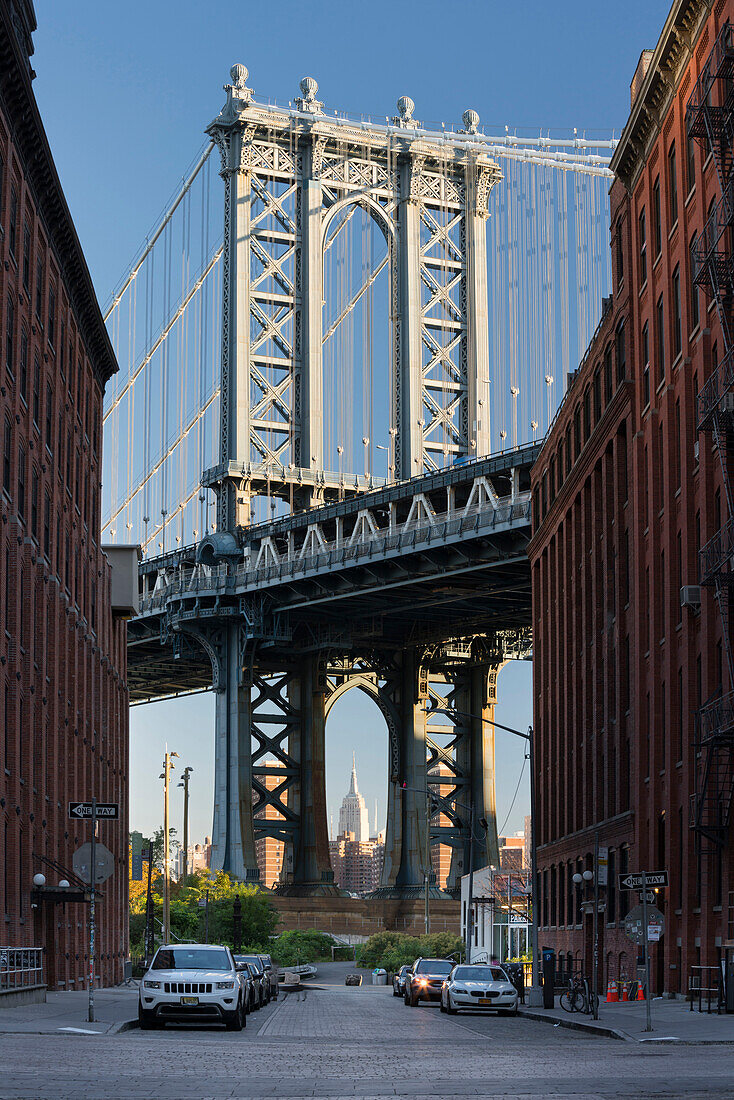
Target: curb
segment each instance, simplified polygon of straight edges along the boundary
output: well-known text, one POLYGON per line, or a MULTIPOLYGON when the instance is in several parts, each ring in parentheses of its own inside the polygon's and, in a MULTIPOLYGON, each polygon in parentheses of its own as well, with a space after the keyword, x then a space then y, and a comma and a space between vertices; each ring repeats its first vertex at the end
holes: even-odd
POLYGON ((121 1022, 117 1024, 114 1024, 106 1034, 109 1035, 114 1035, 135 1029, 139 1029, 139 1022, 137 1018, 135 1019, 121 1022))
POLYGON ((555 1017, 531 1010, 527 1010, 521 1007, 519 1011, 519 1015, 532 1020, 544 1022, 563 1027, 567 1029, 581 1031, 594 1035, 626 1042, 636 1042, 634 1038, 624 1031, 602 1025, 588 1024, 573 1020, 555 1017))

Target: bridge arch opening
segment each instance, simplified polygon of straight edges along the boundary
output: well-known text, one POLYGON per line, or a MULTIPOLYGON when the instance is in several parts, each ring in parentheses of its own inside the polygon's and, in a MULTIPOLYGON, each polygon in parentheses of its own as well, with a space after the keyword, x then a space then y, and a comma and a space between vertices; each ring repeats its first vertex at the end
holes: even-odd
POLYGON ((390 307, 390 284, 394 229, 377 201, 364 195, 339 201, 325 214, 323 226, 323 278, 324 304, 322 320, 323 447, 324 467, 343 475, 346 482, 356 475, 394 477, 394 429, 392 361, 393 331, 390 307))
POLYGON ((386 720, 372 693, 361 686, 348 684, 337 690, 336 698, 327 702, 326 741, 326 790, 328 811, 331 864, 337 883, 356 893, 368 893, 379 885, 383 851, 380 845, 380 835, 383 843, 386 824, 390 742, 386 720), (365 846, 358 852, 340 840, 340 811, 344 798, 352 792, 352 764, 356 770, 356 794, 365 801, 361 815, 352 798, 348 799, 356 819, 363 829, 365 846))

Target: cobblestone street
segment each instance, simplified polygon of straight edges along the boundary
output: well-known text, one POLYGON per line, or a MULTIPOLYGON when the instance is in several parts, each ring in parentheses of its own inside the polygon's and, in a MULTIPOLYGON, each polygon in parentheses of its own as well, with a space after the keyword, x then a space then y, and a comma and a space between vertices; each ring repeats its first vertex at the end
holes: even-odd
POLYGON ((286 997, 251 1017, 243 1034, 178 1026, 154 1033, 131 1030, 115 1035, 0 1035, 0 1098, 6 1099, 159 1097, 163 1098, 326 1097, 525 1097, 571 1096, 576 1098, 643 1097, 731 1097, 734 1074, 734 1044, 709 1047, 670 1044, 641 1046, 557 1028, 548 1023, 492 1017, 446 1017, 434 1005, 410 1009, 383 989, 334 987, 286 997))

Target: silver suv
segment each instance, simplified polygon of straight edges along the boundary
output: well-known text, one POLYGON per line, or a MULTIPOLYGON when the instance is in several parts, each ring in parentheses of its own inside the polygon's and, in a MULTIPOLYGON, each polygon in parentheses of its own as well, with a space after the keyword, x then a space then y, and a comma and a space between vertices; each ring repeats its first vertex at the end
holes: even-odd
POLYGON ((178 1021, 223 1022, 228 1030, 239 1031, 246 1025, 245 991, 239 969, 230 950, 224 946, 195 944, 172 944, 160 946, 140 983, 138 1013, 140 1028, 147 1029, 164 1026, 167 1020, 178 1021))

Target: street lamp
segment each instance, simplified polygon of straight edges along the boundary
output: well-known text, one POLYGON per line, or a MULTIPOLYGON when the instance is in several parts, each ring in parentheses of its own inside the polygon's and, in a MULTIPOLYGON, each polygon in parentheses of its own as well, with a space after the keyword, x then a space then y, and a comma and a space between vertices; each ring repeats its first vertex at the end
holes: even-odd
POLYGON ((189 813, 189 778, 193 768, 187 766, 182 774, 182 778, 178 785, 184 789, 183 837, 183 852, 184 856, 183 867, 183 885, 186 886, 188 871, 188 835, 189 813))
POLYGON ((582 873, 576 872, 571 879, 579 890, 593 882, 594 886, 593 917, 593 959, 592 992, 591 998, 593 1018, 598 1021, 598 885, 598 833, 595 845, 595 870, 586 869, 582 873))
POLYGON ((449 708, 437 707, 431 708, 425 707, 426 715, 442 713, 452 717, 463 717, 483 722, 522 738, 527 742, 527 751, 526 758, 529 762, 531 806, 531 887, 532 909, 531 938, 532 964, 532 987, 530 993, 530 1004, 532 1005, 538 996, 539 985, 538 980, 538 930, 537 915, 539 893, 538 886, 536 831, 537 827, 533 740, 533 729, 532 725, 524 732, 482 716, 449 708))
POLYGON ((178 758, 179 753, 169 752, 166 748, 163 765, 163 771, 159 777, 164 780, 164 834, 163 838, 164 846, 164 919, 163 923, 164 943, 168 944, 170 940, 170 876, 169 853, 169 800, 170 772, 175 766, 172 761, 173 756, 178 758))

